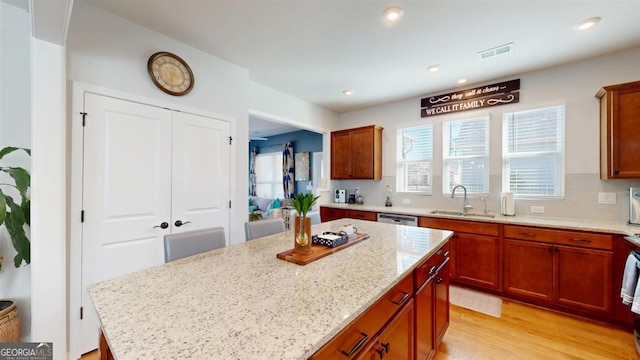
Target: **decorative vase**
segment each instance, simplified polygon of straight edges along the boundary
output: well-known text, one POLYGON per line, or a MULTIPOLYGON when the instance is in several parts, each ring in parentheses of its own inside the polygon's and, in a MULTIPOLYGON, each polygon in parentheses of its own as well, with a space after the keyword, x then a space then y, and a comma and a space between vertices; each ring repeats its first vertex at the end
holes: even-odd
POLYGON ((311 219, 307 217, 296 217, 294 223, 295 221, 294 232, 294 252, 301 254, 310 254, 312 241, 311 240, 311 219))
POLYGON ((17 309, 14 301, 6 299, 2 299, 0 302, 0 342, 20 342, 21 326, 20 319, 17 314, 17 309))

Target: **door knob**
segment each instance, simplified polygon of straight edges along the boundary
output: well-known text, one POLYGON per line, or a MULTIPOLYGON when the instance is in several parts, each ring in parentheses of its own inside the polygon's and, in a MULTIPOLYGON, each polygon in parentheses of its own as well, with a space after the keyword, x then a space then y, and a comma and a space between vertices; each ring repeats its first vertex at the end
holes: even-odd
POLYGON ((182 227, 180 226, 187 224, 192 222, 190 221, 183 222, 180 220, 176 220, 174 224, 177 227, 182 227))
POLYGON ((167 229, 169 226, 170 225, 166 222, 163 222, 159 225, 153 226, 153 228, 157 228, 159 227, 163 229, 167 229))

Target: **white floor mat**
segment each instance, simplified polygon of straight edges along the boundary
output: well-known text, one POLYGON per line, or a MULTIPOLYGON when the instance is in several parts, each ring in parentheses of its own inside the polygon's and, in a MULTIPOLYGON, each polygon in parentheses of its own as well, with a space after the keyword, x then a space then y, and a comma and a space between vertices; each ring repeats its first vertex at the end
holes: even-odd
POLYGON ((501 317, 502 301, 500 297, 495 296, 468 289, 455 286, 450 286, 450 302, 455 305, 471 310, 499 318, 501 317))

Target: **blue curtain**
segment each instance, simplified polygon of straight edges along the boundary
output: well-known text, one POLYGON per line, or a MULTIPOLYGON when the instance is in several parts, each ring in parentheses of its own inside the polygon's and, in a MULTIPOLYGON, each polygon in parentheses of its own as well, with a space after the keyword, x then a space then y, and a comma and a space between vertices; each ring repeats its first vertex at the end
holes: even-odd
POLYGON ((294 197, 295 190, 295 186, 294 177, 295 167, 293 149, 293 142, 288 142, 283 144, 283 182, 284 198, 290 199, 294 197))
POLYGON ((253 147, 250 152, 250 157, 249 166, 250 164, 249 173, 249 195, 254 196, 256 196, 256 160, 258 151, 258 147, 253 147))

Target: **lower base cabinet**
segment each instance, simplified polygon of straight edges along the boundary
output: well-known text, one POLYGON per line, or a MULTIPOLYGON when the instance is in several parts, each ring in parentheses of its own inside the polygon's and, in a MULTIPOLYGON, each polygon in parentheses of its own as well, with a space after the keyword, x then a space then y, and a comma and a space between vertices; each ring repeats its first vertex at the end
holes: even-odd
POLYGON ((415 359, 420 360, 432 359, 441 343, 449 324, 449 288, 450 244, 448 243, 423 265, 416 269, 416 292, 415 296, 416 310, 416 355, 415 359))
POLYGON ((412 274, 406 277, 379 300, 330 340, 308 359, 313 360, 337 359, 342 360, 411 360, 416 359, 425 360, 433 357, 449 325, 449 277, 450 243, 446 242, 435 253, 416 268, 412 274))
POLYGON ((357 357, 357 360, 406 359, 413 359, 414 355, 413 351, 414 347, 414 323, 415 315, 414 300, 410 300, 404 307, 391 321, 385 328, 378 337, 374 339, 370 345, 361 355, 357 357))

